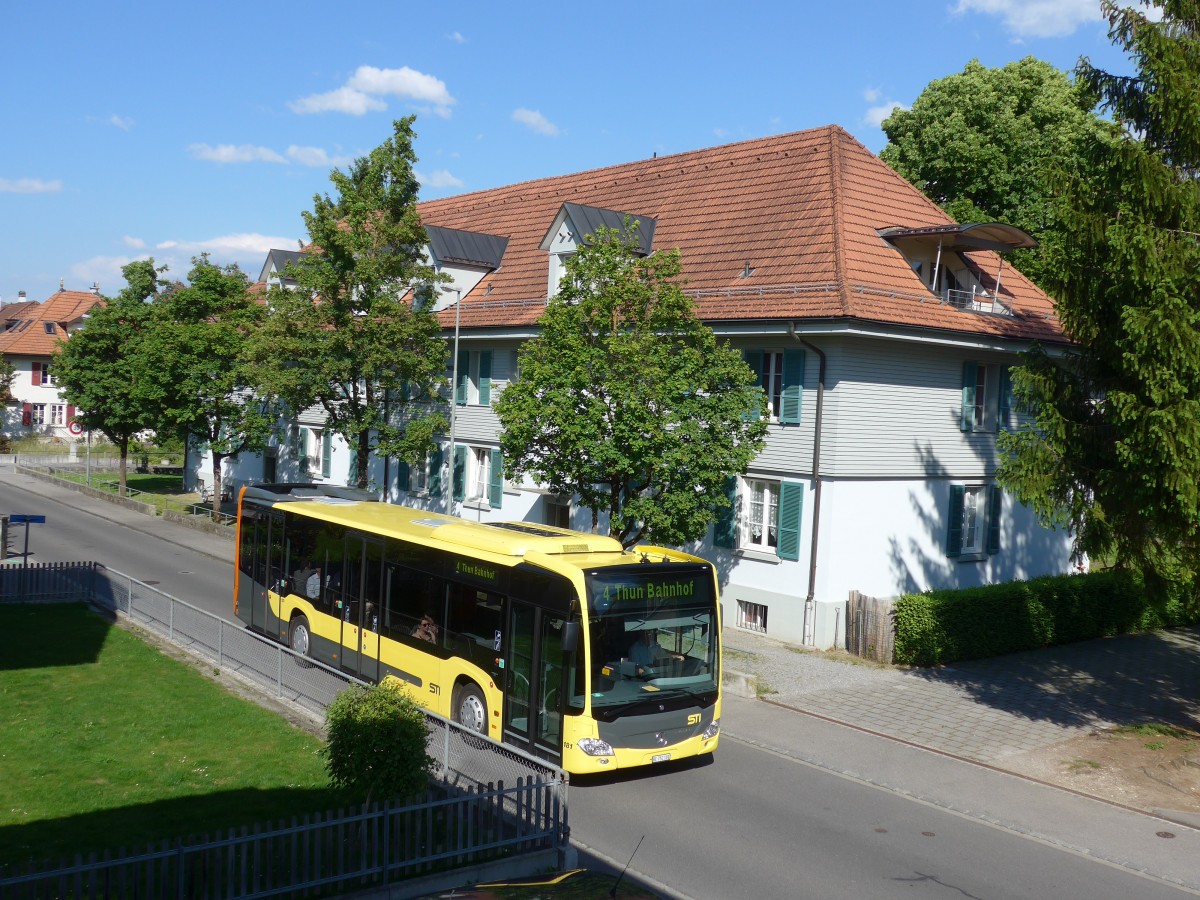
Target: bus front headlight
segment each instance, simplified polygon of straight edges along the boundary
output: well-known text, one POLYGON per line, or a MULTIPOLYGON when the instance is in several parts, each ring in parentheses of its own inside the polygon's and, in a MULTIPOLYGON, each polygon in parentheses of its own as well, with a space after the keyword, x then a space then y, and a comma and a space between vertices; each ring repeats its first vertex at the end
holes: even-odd
POLYGON ((606 756, 614 756, 614 751, 610 744, 602 740, 588 737, 580 739, 576 745, 588 755, 597 757, 606 756))
POLYGON ((714 737, 719 733, 720 725, 720 718, 715 718, 704 730, 701 735, 702 740, 708 740, 714 737))

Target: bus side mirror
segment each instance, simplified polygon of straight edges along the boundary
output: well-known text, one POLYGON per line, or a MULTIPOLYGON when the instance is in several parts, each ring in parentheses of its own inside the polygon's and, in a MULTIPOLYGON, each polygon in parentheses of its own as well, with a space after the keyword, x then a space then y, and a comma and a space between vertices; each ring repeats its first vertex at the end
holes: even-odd
POLYGON ((578 649, 580 633, 580 626, 578 622, 566 622, 563 626, 561 634, 561 642, 563 651, 568 654, 574 652, 578 649))

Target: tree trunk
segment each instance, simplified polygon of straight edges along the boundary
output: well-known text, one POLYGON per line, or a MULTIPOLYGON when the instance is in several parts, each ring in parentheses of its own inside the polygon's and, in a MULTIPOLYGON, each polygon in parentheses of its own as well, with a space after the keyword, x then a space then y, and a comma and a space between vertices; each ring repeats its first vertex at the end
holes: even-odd
POLYGON ((118 495, 121 497, 127 497, 127 466, 129 443, 129 437, 123 437, 118 445, 120 453, 119 464, 118 495))
POLYGON ((222 484, 222 472, 224 455, 215 451, 211 452, 213 468, 213 494, 211 516, 213 522, 218 524, 221 520, 221 505, 223 493, 222 484))

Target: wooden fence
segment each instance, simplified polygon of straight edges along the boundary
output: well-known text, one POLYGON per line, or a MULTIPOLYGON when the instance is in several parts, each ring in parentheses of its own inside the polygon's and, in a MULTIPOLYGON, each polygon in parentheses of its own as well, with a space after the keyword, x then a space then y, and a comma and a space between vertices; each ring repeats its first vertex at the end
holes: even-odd
POLYGON ((889 664, 893 662, 895 635, 893 612, 893 598, 874 598, 863 595, 856 591, 850 591, 849 598, 846 635, 846 648, 851 654, 889 664))
POLYGON ((53 868, 40 867, 0 872, 0 900, 73 900, 77 898, 141 898, 145 900, 246 900, 278 896, 322 897, 386 886, 400 881, 531 852, 562 848, 568 840, 566 809, 560 802, 557 786, 532 779, 506 789, 502 783, 461 790, 437 784, 423 803, 364 808, 360 813, 330 812, 268 827, 258 825, 234 829, 225 834, 152 847, 137 855, 76 857, 53 868))

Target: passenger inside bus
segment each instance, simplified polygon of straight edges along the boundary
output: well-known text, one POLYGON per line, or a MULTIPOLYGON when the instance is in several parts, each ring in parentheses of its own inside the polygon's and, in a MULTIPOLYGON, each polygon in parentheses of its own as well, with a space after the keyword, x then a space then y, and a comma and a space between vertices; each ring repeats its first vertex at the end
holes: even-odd
POLYGON ((629 650, 626 658, 635 664, 637 675, 643 675, 646 669, 663 665, 672 661, 682 662, 683 658, 681 654, 668 652, 657 642, 657 629, 646 628, 638 631, 634 641, 629 650))
POLYGON ((438 628, 431 615, 427 613, 421 619, 412 632, 413 636, 432 643, 437 643, 437 638, 438 628))

